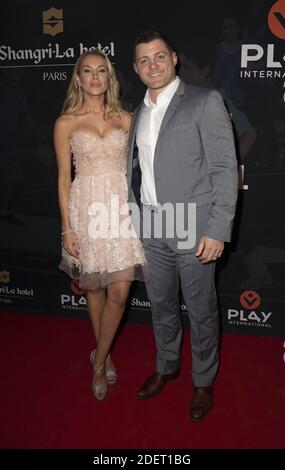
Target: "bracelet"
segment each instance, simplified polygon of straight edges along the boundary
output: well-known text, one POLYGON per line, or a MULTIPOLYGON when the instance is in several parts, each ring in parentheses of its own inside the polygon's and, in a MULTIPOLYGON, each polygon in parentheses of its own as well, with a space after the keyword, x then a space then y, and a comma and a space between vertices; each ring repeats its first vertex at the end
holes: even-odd
POLYGON ((62 231, 61 234, 64 235, 71 233, 75 232, 74 231, 73 229, 67 229, 69 230, 62 231))

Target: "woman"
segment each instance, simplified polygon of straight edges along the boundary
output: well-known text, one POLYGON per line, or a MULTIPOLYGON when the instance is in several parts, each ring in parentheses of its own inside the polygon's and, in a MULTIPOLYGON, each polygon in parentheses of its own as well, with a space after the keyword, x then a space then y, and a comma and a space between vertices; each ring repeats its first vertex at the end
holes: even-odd
POLYGON ((96 350, 92 351, 90 358, 93 368, 92 392, 99 401, 107 395, 107 386, 115 383, 117 379, 117 372, 110 355, 111 345, 123 314, 132 279, 143 279, 139 272, 146 264, 142 246, 134 231, 129 218, 127 204, 126 167, 126 154, 129 128, 131 119, 130 115, 121 108, 118 98, 119 87, 112 64, 104 53, 97 48, 81 55, 76 62, 64 105, 62 114, 55 123, 54 139, 59 173, 58 181, 59 201, 62 223, 63 250, 60 268, 74 278, 79 278, 79 286, 87 290, 87 305, 97 345, 96 350), (75 168, 75 177, 72 183, 72 157, 75 168))

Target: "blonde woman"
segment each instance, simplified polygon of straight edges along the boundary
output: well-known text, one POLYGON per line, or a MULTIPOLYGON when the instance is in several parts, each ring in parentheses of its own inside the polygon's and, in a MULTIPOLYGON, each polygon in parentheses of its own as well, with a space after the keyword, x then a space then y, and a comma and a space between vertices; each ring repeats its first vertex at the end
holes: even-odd
POLYGON ((58 189, 62 226, 63 247, 60 268, 73 278, 79 279, 79 285, 86 290, 87 304, 96 342, 96 350, 92 351, 90 358, 93 368, 92 392, 99 401, 106 397, 108 385, 113 385, 117 379, 117 372, 110 355, 111 345, 123 314, 132 280, 142 278, 140 273, 146 262, 141 244, 134 231, 126 209, 127 201, 126 176, 126 153, 131 116, 122 109, 118 99, 119 87, 112 64, 104 53, 97 48, 81 55, 76 62, 61 116, 55 121, 54 138, 58 167, 58 189), (72 167, 74 163, 75 177, 72 182, 72 167), (124 234, 120 231, 124 226, 124 234))

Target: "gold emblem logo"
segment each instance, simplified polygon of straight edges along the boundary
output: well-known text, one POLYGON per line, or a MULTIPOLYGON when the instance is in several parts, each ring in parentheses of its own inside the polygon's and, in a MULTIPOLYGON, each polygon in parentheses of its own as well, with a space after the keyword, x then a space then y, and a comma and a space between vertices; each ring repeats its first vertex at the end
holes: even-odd
POLYGON ((46 34, 53 36, 57 35, 59 33, 63 32, 63 9, 57 9, 53 7, 50 8, 50 9, 43 11, 42 16, 43 14, 43 33, 46 34))
POLYGON ((1 271, 0 274, 0 282, 5 283, 11 282, 10 281, 10 273, 6 271, 1 271))

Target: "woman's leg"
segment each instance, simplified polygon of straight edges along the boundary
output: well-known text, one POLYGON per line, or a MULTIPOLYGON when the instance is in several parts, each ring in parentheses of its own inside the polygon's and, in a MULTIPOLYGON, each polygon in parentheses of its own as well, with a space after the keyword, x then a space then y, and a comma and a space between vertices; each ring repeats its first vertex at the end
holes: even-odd
POLYGON ((87 291, 87 303, 88 311, 93 330, 96 341, 98 343, 99 334, 100 330, 100 326, 101 318, 106 300, 106 289, 98 288, 99 289, 87 291))
POLYGON ((93 392, 98 399, 98 390, 101 390, 101 394, 105 396, 105 392, 107 383, 106 378, 106 370, 108 365, 109 375, 111 371, 111 377, 108 376, 108 384, 115 383, 117 377, 116 370, 111 360, 108 356, 111 346, 123 314, 128 296, 131 282, 117 282, 107 287, 107 296, 103 289, 93 291, 94 293, 88 293, 88 307, 91 307, 89 312, 97 343, 96 352, 92 359, 94 370, 92 386, 93 392), (100 369, 100 373, 96 372, 100 369), (106 366, 107 356, 108 361, 106 366))
MULTIPOLYGON (((89 290, 86 296, 87 300, 87 304, 89 316, 91 322, 94 335, 97 345, 100 331, 100 324, 103 311, 106 300, 106 289, 100 288, 95 289, 97 290, 89 290)), ((92 390, 96 398, 101 400, 105 397, 107 390, 106 376, 105 369, 105 364, 101 364, 99 367, 95 365, 95 349, 91 352, 90 360, 93 365, 93 369, 92 390)))
POLYGON ((107 287, 107 296, 102 313, 100 321, 99 336, 97 341, 96 358, 96 365, 104 364, 111 347, 115 335, 123 315, 128 296, 131 283, 129 282, 116 282, 107 287))

